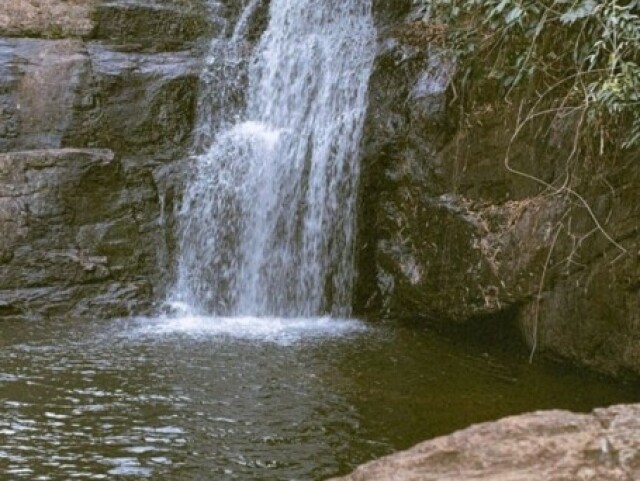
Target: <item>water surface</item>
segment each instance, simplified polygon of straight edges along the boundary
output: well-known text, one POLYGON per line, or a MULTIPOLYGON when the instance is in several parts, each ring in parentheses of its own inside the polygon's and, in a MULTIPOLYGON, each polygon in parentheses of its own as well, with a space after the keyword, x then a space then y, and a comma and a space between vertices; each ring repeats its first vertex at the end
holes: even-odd
POLYGON ((325 319, 212 319, 192 317, 162 320, 136 319, 102 322, 0 323, 0 479, 57 480, 81 479, 228 480, 317 480, 350 471, 357 464, 478 421, 541 408, 589 409, 594 406, 640 399, 632 386, 621 386, 550 364, 527 365, 525 352, 486 352, 479 346, 452 342, 410 326, 368 326, 360 322, 325 319))

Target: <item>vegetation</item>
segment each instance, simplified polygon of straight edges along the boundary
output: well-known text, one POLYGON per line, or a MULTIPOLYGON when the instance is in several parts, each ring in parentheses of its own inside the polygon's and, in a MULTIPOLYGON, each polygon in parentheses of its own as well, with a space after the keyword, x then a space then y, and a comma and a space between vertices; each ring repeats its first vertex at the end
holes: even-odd
POLYGON ((447 41, 459 57, 462 68, 459 84, 463 91, 469 88, 470 78, 494 78, 502 88, 507 100, 517 91, 529 101, 527 114, 523 116, 526 121, 541 115, 552 113, 560 116, 575 115, 582 139, 598 140, 596 151, 602 155, 608 145, 628 149, 640 144, 640 0, 415 0, 424 5, 425 22, 447 26, 447 41))
POLYGON ((424 9, 424 21, 432 30, 443 31, 446 44, 458 57, 459 74, 452 86, 455 101, 464 113, 462 124, 486 103, 496 103, 503 99, 515 109, 517 120, 504 161, 507 171, 534 181, 544 189, 544 195, 566 195, 569 208, 553 228, 553 238, 540 280, 532 329, 532 359, 537 347, 540 304, 556 243, 561 232, 572 233, 568 214, 575 207, 586 210, 595 227, 578 240, 578 246, 587 237, 598 231, 620 252, 613 262, 629 252, 607 230, 606 222, 597 217, 581 190, 580 179, 588 179, 605 159, 632 158, 640 148, 640 0, 414 0, 424 9), (509 164, 511 146, 527 125, 536 129, 560 126, 573 135, 565 168, 558 171, 563 177, 548 182, 509 164), (588 175, 573 174, 585 168, 588 175), (493 92, 498 92, 498 98, 491 98, 493 92))

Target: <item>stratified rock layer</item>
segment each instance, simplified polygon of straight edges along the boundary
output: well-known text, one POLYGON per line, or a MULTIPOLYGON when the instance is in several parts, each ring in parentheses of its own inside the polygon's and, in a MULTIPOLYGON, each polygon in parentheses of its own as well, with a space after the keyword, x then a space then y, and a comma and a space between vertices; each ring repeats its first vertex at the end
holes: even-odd
POLYGON ((175 50, 183 48, 190 42, 209 32, 215 26, 209 23, 210 17, 207 2, 198 0, 8 0, 0 13, 0 36, 11 37, 27 37, 57 39, 66 38, 89 38, 107 40, 124 48, 144 48, 157 51, 162 50, 175 50))
POLYGON ((640 405, 621 405, 605 409, 598 409, 590 414, 576 414, 564 411, 540 412, 506 418, 499 421, 476 425, 453 434, 422 443, 410 449, 361 466, 350 475, 332 481, 604 481, 630 481, 640 479, 640 405))
POLYGON ((99 0, 6 0, 0 12, 0 36, 24 36, 57 38, 71 36, 79 37, 90 35, 94 27, 91 17, 93 8, 97 5, 99 0))
POLYGON ((228 25, 224 16, 233 11, 218 3, 219 17, 205 0, 112 1, 74 0, 16 1, 0 12, 0 167, 0 319, 27 319, 37 317, 84 316, 100 318, 144 312, 160 297, 168 276, 169 229, 177 181, 191 147, 202 53, 210 32, 228 25))
POLYGON ((155 197, 144 193, 151 187, 142 183, 134 188, 129 186, 121 164, 110 150, 61 149, 57 150, 14 152, 0 155, 0 315, 4 318, 23 318, 65 316, 125 315, 144 308, 140 303, 149 302, 155 266, 154 226, 146 224, 145 211, 155 203, 155 197))

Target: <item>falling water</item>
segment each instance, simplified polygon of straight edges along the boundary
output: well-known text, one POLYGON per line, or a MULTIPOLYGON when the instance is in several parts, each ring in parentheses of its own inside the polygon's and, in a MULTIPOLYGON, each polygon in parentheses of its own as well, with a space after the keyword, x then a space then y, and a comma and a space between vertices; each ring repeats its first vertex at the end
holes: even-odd
MULTIPOLYGON (((196 312, 216 315, 301 317, 322 315, 347 316, 350 312, 353 271, 355 197, 358 175, 357 155, 366 107, 368 82, 374 57, 375 31, 371 15, 371 0, 271 0, 268 27, 254 51, 249 68, 243 107, 234 111, 228 101, 218 128, 203 127, 213 133, 209 147, 197 158, 196 171, 186 193, 181 214, 181 244, 174 300, 190 306, 196 312)), ((239 45, 249 16, 259 2, 250 0, 236 27, 233 40, 239 45)), ((208 63, 214 66, 220 57, 213 48, 208 63)), ((213 123, 212 115, 203 115, 201 121, 213 123)))

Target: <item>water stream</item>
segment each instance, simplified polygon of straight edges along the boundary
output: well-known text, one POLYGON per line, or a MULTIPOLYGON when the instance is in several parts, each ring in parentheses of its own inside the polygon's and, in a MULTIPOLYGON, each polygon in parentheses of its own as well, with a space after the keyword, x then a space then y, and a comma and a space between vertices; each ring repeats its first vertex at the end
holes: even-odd
MULTIPOLYGON (((245 93, 238 95, 238 83, 228 80, 234 74, 227 69, 222 91, 213 103, 224 113, 201 116, 201 131, 210 131, 210 145, 197 157, 195 174, 186 193, 181 214, 181 240, 177 282, 172 300, 199 314, 235 316, 309 317, 327 315, 344 317, 350 314, 353 279, 355 196, 358 177, 358 150, 367 102, 367 88, 374 55, 375 37, 370 0, 273 0, 270 5, 270 22, 255 49, 248 70, 245 93), (236 95, 227 94, 231 84, 236 95)), ((228 44, 227 52, 247 53, 242 37, 259 2, 248 1, 228 44)), ((220 66, 220 53, 213 43, 208 62, 220 66)), ((226 55, 225 65, 241 65, 242 59, 226 55)), ((234 78, 242 78, 241 68, 234 78)))

